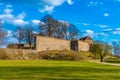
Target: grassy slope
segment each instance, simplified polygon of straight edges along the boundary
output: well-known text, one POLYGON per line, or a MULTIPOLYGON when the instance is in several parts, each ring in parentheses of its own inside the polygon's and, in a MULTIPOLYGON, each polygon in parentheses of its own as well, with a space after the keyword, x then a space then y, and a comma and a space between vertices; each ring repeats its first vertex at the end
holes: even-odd
POLYGON ((120 64, 120 58, 112 57, 110 57, 106 59, 103 61, 110 63, 115 63, 120 64))
POLYGON ((109 80, 120 80, 120 67, 118 66, 113 66, 100 64, 94 63, 83 61, 77 61, 79 62, 71 61, 59 61, 41 60, 33 60, 11 61, 6 60, 4 61, 0 61, 0 80, 2 79, 3 80, 53 80, 58 79, 65 80, 72 80, 70 79, 77 80, 109 80))

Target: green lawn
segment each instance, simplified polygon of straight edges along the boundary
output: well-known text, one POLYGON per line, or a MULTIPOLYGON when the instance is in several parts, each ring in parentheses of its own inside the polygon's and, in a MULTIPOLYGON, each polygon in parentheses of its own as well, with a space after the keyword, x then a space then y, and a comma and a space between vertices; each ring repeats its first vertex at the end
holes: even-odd
POLYGON ((0 64, 0 80, 120 80, 120 66, 113 66, 102 64, 95 63, 83 61, 61 61, 43 60, 15 60, 17 61, 4 60, 2 61, 1 59, 0 64))
POLYGON ((117 64, 115 63, 120 64, 120 58, 112 57, 105 59, 104 61, 108 63, 114 63, 117 64))

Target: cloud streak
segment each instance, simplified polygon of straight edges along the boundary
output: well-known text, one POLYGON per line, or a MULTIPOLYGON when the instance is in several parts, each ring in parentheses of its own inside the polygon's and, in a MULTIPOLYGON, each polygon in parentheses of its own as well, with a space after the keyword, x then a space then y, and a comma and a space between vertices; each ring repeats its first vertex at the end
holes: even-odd
POLYGON ((86 6, 90 7, 94 7, 103 5, 103 2, 97 1, 92 1, 88 2, 88 5, 86 6))

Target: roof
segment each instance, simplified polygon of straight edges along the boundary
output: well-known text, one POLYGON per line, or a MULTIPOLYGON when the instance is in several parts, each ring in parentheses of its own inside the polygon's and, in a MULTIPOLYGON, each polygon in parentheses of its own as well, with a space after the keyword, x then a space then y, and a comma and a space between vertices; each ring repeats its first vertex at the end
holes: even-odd
POLYGON ((84 37, 79 39, 79 40, 83 40, 83 41, 87 39, 89 40, 93 40, 90 36, 86 36, 84 37))

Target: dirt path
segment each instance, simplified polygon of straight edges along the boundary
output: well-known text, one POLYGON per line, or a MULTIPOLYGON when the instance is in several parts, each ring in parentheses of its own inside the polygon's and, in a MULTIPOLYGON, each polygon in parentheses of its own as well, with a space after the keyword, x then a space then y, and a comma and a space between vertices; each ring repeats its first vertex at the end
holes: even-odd
POLYGON ((100 64, 104 64, 116 66, 120 66, 120 64, 114 63, 109 63, 105 62, 93 61, 88 61, 90 62, 99 63, 100 64))

